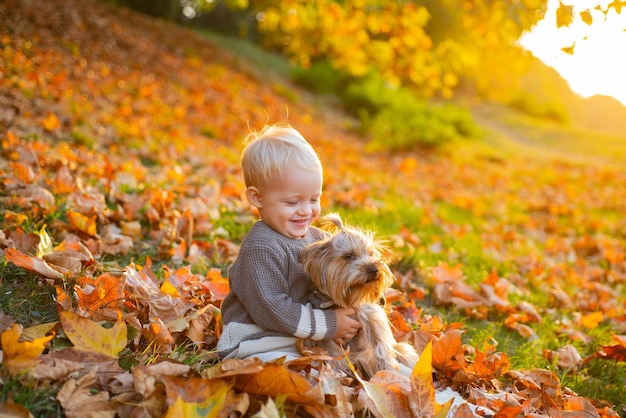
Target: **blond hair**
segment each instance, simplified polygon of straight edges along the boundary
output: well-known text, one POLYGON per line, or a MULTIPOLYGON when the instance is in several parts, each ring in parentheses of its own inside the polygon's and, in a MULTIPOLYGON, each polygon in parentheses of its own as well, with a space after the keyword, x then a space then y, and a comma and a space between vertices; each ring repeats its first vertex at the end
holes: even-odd
POLYGON ((272 176, 279 174, 286 167, 293 167, 311 171, 322 172, 322 166, 318 156, 312 147, 298 131, 287 124, 281 125, 267 125, 259 131, 251 131, 244 141, 245 145, 241 155, 242 166, 246 187, 254 186, 259 188, 265 186, 272 176))

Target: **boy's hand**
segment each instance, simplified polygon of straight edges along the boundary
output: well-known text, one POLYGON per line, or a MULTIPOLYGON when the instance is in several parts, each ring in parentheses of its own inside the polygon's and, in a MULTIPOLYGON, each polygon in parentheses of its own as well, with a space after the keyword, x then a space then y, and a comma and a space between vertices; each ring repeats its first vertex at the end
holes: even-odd
POLYGON ((361 323, 352 317, 356 313, 354 309, 350 308, 339 308, 335 310, 337 318, 337 330, 333 340, 338 344, 343 345, 348 342, 357 334, 361 327, 361 323))

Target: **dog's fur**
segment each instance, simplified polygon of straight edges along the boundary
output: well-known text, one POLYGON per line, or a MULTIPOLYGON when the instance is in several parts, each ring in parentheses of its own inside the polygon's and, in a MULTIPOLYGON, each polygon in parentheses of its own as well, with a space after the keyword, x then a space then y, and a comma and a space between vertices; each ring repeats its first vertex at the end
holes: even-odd
MULTIPOLYGON (((380 304, 384 292, 393 282, 393 275, 388 266, 388 250, 371 232, 352 227, 344 226, 340 217, 335 214, 329 214, 324 219, 323 228, 334 234, 329 238, 306 246, 298 258, 320 293, 330 299, 335 307, 354 308, 362 327, 358 334, 349 342, 348 358, 361 372, 365 378, 370 378, 379 370, 387 369, 400 370, 400 363, 412 370, 418 359, 418 355, 412 345, 395 341, 386 311, 380 304)), ((339 355, 343 352, 342 347, 332 341, 325 346, 330 355, 339 355)), ((347 372, 347 364, 340 367, 347 372)))

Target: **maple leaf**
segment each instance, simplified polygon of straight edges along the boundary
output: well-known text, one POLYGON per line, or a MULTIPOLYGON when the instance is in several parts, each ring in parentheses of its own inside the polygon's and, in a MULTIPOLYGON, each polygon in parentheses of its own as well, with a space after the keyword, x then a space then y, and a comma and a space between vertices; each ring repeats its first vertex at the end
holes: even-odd
POLYGON ((105 310, 104 317, 115 320, 117 317, 117 312, 122 309, 124 301, 124 293, 123 295, 124 284, 123 280, 108 273, 104 273, 95 278, 88 276, 83 276, 76 279, 76 283, 74 287, 76 294, 78 305, 82 312, 87 313, 93 317, 99 311, 105 310))
POLYGON ((54 250, 42 256, 42 258, 57 269, 66 271, 68 275, 75 275, 80 273, 84 266, 88 266, 94 264, 94 259, 91 253, 81 242, 71 243, 67 243, 63 242, 54 250))
POLYGON ((31 341, 20 341, 23 329, 21 325, 17 324, 13 324, 11 328, 3 331, 1 337, 2 359, 2 363, 12 375, 14 375, 31 369, 39 363, 39 358, 45 349, 45 344, 54 339, 54 334, 38 338, 31 341))
POLYGON ((288 399, 294 402, 306 404, 307 403, 324 404, 324 395, 321 386, 314 386, 306 377, 299 373, 289 369, 282 364, 272 363, 267 363, 259 372, 251 374, 241 374, 236 376, 235 383, 235 388, 241 391, 257 395, 269 396, 274 397, 280 394, 286 395, 288 399))
POLYGON ((494 379, 498 379, 501 375, 509 370, 510 364, 508 357, 505 353, 492 353, 488 355, 476 349, 476 355, 472 364, 468 367, 463 368, 465 372, 472 380, 474 379, 488 383, 494 379))
POLYGON ((65 334, 76 348, 80 350, 92 351, 116 358, 121 350, 126 346, 127 340, 127 328, 120 311, 118 314, 118 318, 112 327, 108 329, 91 320, 69 311, 61 311, 59 314, 60 321, 65 334))

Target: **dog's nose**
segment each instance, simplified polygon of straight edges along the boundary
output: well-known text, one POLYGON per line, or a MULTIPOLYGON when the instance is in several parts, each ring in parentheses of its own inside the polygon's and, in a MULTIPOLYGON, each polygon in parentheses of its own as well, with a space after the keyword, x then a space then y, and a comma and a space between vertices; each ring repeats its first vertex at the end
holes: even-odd
POLYGON ((378 267, 374 266, 372 266, 368 268, 367 273, 369 277, 369 280, 374 280, 377 278, 379 270, 378 267))

